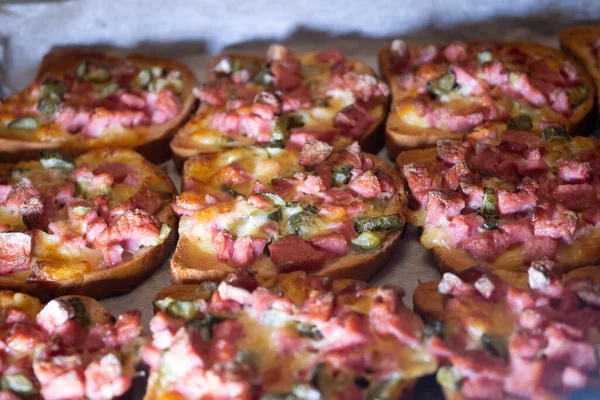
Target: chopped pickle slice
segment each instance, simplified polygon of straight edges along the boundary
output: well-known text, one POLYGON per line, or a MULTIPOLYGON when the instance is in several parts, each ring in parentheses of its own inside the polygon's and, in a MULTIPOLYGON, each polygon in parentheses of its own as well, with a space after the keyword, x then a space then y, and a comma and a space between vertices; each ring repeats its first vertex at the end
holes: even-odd
POLYGON ((34 130, 38 128, 38 121, 36 118, 32 117, 22 117, 12 121, 7 125, 8 129, 34 130))
POLYGON ((41 152, 40 157, 40 162, 44 168, 62 168, 73 169, 75 166, 74 162, 68 157, 61 152, 57 150, 46 150, 41 152))
POLYGON ((379 232, 386 231, 398 230, 402 228, 402 221, 399 214, 393 214, 389 215, 384 215, 376 217, 368 218, 370 217, 358 217, 355 219, 354 228, 357 233, 361 233, 369 231, 375 231, 379 232))
POLYGON ((569 89, 568 94, 569 100, 572 107, 576 107, 583 103, 586 99, 588 95, 588 90, 587 86, 583 85, 578 85, 580 86, 573 87, 569 89))
POLYGON ((351 240, 352 244, 362 249, 369 250, 373 249, 377 247, 381 244, 382 240, 381 235, 371 231, 365 231, 355 238, 351 240))
POLYGON ((529 131, 533 128, 533 124, 531 118, 527 115, 521 114, 517 116, 509 119, 507 123, 508 128, 512 130, 529 131))
POLYGON ((432 95, 441 96, 450 93, 456 86, 456 76, 450 72, 440 76, 427 82, 426 86, 426 90, 432 95))
POLYGON ((479 64, 482 64, 493 61, 493 54, 492 50, 488 49, 482 51, 477 54, 477 60, 479 64))
POLYGON ((558 126, 549 126, 543 129, 543 136, 545 140, 571 140, 571 136, 568 134, 566 130, 558 126))

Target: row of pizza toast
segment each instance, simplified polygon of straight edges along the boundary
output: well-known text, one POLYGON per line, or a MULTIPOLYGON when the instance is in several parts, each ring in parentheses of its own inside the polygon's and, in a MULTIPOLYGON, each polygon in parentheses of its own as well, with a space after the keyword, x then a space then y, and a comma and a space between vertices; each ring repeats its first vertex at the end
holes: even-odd
POLYGON ((48 299, 62 295, 42 308, 38 300, 19 293, 3 292, 4 365, 1 396, 104 399, 121 396, 131 386, 133 359, 140 357, 152 369, 147 399, 396 399, 408 394, 418 377, 434 373, 448 398, 503 398, 507 396, 560 398, 573 390, 597 386, 600 294, 594 264, 598 260, 600 148, 596 139, 574 135, 590 132, 600 57, 599 29, 577 28, 562 32, 561 45, 571 56, 534 43, 456 42, 440 45, 409 45, 398 39, 379 53, 379 65, 386 84, 361 62, 348 61, 337 49, 296 55, 280 45, 272 45, 264 58, 225 54, 212 60, 206 82, 199 86, 185 65, 140 55, 118 59, 100 53, 56 51, 45 57, 35 82, 0 103, 0 157, 8 163, 0 168, 0 287, 48 299), (390 287, 370 288, 363 283, 384 267, 407 221, 423 229, 421 244, 431 249, 444 276, 441 282, 421 284, 414 295, 415 310, 427 324, 402 306, 402 291, 390 287), (171 262, 172 283, 191 285, 166 287, 156 298, 151 340, 142 333, 138 313, 125 313, 115 323, 90 317, 98 304, 80 294, 99 298, 128 291, 155 271, 167 258, 178 240, 171 262), (156 163, 164 160, 170 149, 184 176, 180 194, 165 173, 132 149, 156 163), (401 172, 366 151, 379 151, 385 126, 386 147, 401 172))

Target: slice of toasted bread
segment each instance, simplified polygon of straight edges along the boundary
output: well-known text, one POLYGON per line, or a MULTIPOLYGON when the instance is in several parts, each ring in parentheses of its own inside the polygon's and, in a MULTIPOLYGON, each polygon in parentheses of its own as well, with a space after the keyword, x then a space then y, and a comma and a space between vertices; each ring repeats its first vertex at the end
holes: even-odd
MULTIPOLYGON (((170 144, 176 166, 180 170, 183 166, 184 161, 188 158, 202 154, 222 152, 232 148, 231 147, 215 144, 198 143, 191 138, 192 134, 202 132, 207 129, 200 126, 200 122, 209 116, 220 109, 207 104, 201 103, 197 111, 187 124, 178 130, 170 144)), ((381 111, 378 115, 373 115, 375 120, 358 141, 364 151, 375 154, 383 147, 384 143, 385 120, 389 103, 381 104, 381 111)), ((206 81, 210 82, 216 80, 217 76, 213 71, 213 67, 222 59, 229 57, 256 63, 263 64, 267 61, 265 57, 255 56, 240 54, 224 53, 212 59, 209 64, 206 75, 206 81)), ((346 63, 352 66, 354 70, 363 73, 377 76, 374 71, 361 61, 353 60, 347 60, 346 63)), ((309 57, 317 53, 304 53, 298 55, 302 57, 309 57)))
MULTIPOLYGON (((560 243, 557 252, 557 261, 566 272, 571 270, 595 263, 600 261, 600 248, 597 244, 598 240, 597 235, 589 236, 584 235, 574 239, 570 244, 560 243)), ((421 236, 422 245, 432 250, 435 261, 441 272, 450 272, 460 275, 469 269, 484 263, 474 258, 464 249, 452 246, 439 245, 421 236)), ((493 273, 504 274, 510 274, 512 270, 517 273, 527 271, 529 265, 525 263, 521 255, 522 246, 518 246, 508 251, 493 262, 486 265, 493 273)), ((401 172, 404 165, 411 163, 431 164, 437 157, 435 148, 404 151, 400 153, 395 162, 401 172)), ((407 221, 415 226, 424 227, 426 211, 422 209, 407 209, 407 221)))
MULTIPOLYGON (((598 93, 598 88, 600 88, 600 67, 597 59, 594 54, 595 42, 600 36, 600 27, 596 27, 589 26, 587 27, 579 27, 567 28, 560 33, 560 46, 561 50, 578 60, 584 65, 587 71, 593 79, 598 93)), ((597 99, 596 107, 600 109, 600 103, 597 99)))
MULTIPOLYGON (((133 151, 124 149, 117 150, 101 149, 81 155, 78 159, 117 160, 121 157, 139 164, 148 178, 144 182, 158 182, 167 190, 162 207, 155 215, 156 219, 171 228, 167 237, 160 245, 142 248, 130 258, 126 258, 123 262, 112 267, 104 268, 98 268, 79 274, 64 275, 56 274, 53 279, 47 277, 41 278, 32 273, 32 269, 28 268, 0 276, 0 288, 13 290, 33 295, 43 300, 48 300, 56 296, 69 295, 84 295, 97 298, 102 298, 127 292, 147 278, 168 259, 175 244, 177 233, 177 219, 170 205, 170 200, 176 195, 177 190, 164 170, 154 165, 133 151)), ((62 268, 70 268, 66 265, 62 268)))
POLYGON ((144 68, 158 66, 180 71, 183 86, 180 98, 181 109, 176 116, 163 124, 141 125, 132 128, 119 126, 114 128, 108 128, 105 132, 119 131, 119 136, 92 138, 69 134, 58 125, 54 123, 50 129, 52 133, 45 136, 46 140, 26 135, 17 136, 2 125, 0 129, 0 159, 4 162, 14 162, 22 160, 38 158, 41 150, 59 149, 73 157, 91 150, 104 147, 123 147, 135 149, 154 163, 160 163, 168 160, 171 156, 168 144, 175 132, 188 118, 197 102, 191 91, 197 82, 193 72, 183 64, 171 59, 139 54, 132 54, 122 57, 99 51, 74 48, 58 48, 47 54, 42 61, 35 80, 39 80, 51 77, 61 76, 70 71, 75 72, 80 64, 88 60, 93 60, 99 63, 116 63, 120 61, 127 61, 144 68))
MULTIPOLYGON (((224 262, 218 260, 215 254, 210 254, 203 251, 186 235, 182 234, 179 238, 175 252, 171 261, 171 271, 173 283, 190 283, 210 280, 221 281, 228 273, 235 272, 235 268, 224 262)), ((389 259, 395 244, 399 239, 403 229, 387 233, 385 240, 380 246, 373 250, 364 251, 350 250, 346 255, 328 260, 315 274, 336 278, 347 278, 363 280, 368 280, 381 270, 389 259)), ((391 166, 375 156, 366 154, 376 166, 386 170, 393 178, 398 191, 386 207, 385 214, 400 214, 403 226, 405 221, 406 196, 403 189, 403 181, 391 166)), ((252 268, 261 279, 271 277, 279 273, 270 258, 263 256, 254 262, 252 268)))
MULTIPOLYGON (((469 132, 456 132, 435 128, 423 128, 408 124, 401 119, 396 112, 401 101, 410 98, 409 93, 398 85, 400 77, 391 70, 390 59, 391 46, 387 46, 379 52, 378 61, 381 75, 389 83, 392 94, 392 103, 386 124, 386 147, 391 158, 395 158, 400 151, 409 149, 422 148, 434 146, 439 139, 461 139, 469 132)), ((557 115, 555 119, 568 126, 570 132, 574 134, 586 134, 593 125, 593 115, 589 112, 593 109, 595 91, 592 79, 584 69, 580 68, 581 81, 589 88, 585 101, 575 108, 572 115, 567 119, 557 115)), ((506 46, 513 46, 524 52, 538 56, 573 62, 575 66, 579 65, 571 57, 555 49, 531 42, 500 42, 506 46)), ((467 45, 480 45, 482 41, 469 41, 467 45)), ((427 45, 416 45, 421 48, 427 45)))

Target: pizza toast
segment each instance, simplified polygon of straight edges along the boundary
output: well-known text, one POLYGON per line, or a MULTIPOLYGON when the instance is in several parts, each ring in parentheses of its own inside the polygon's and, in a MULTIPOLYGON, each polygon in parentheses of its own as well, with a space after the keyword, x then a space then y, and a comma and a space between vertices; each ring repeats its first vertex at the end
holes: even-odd
POLYGON ((598 344, 594 333, 597 329, 596 314, 597 288, 600 281, 599 266, 590 266, 567 272, 564 277, 552 261, 534 262, 527 272, 504 274, 489 273, 483 269, 469 271, 470 276, 462 279, 450 273, 444 274, 443 280, 421 283, 415 290, 413 300, 415 312, 423 318, 434 334, 427 345, 432 352, 442 357, 441 366, 436 375, 446 398, 459 400, 476 397, 475 393, 495 398, 542 398, 557 399, 566 397, 570 391, 596 386, 593 378, 597 357, 593 349, 598 344), (562 334, 562 329, 568 329, 579 325, 585 333, 577 338, 562 334), (488 379, 479 379, 481 375, 490 374, 492 369, 497 372, 488 379), (470 375, 465 368, 469 364, 476 373, 470 375), (586 362, 583 353, 590 355, 586 362))
MULTIPOLYGON (((152 323, 154 342, 142 351, 142 359, 152 367, 145 400, 157 400, 162 396, 179 394, 184 399, 204 394, 209 396, 226 387, 229 392, 221 394, 223 398, 253 396, 258 392, 263 396, 283 395, 291 392, 300 397, 318 393, 325 398, 335 398, 336 393, 362 394, 373 398, 408 399, 418 377, 431 373, 436 369, 436 360, 428 355, 419 343, 421 322, 399 303, 395 303, 395 310, 389 317, 403 320, 412 332, 402 338, 379 331, 369 322, 376 318, 375 308, 383 314, 388 301, 400 301, 401 292, 391 287, 377 289, 353 280, 330 280, 297 272, 257 281, 247 271, 239 271, 220 283, 206 282, 200 285, 177 285, 163 289, 155 298, 156 313, 152 323), (215 321, 205 326, 213 332, 213 343, 227 341, 230 350, 237 353, 235 363, 243 364, 252 359, 257 367, 235 369, 251 374, 240 380, 219 373, 216 364, 189 370, 188 374, 169 365, 180 365, 172 350, 184 337, 184 329, 192 336, 191 322, 215 321), (296 333, 295 320, 313 302, 325 297, 335 299, 336 307, 350 306, 344 316, 332 318, 320 313, 320 323, 308 316, 302 318, 302 327, 311 326, 314 334, 307 336, 296 333), (319 335, 319 329, 328 332, 327 326, 348 319, 363 318, 360 331, 368 337, 354 342, 352 348, 346 348, 347 343, 343 337, 358 337, 348 331, 347 335, 338 337, 334 346, 326 344, 328 335, 319 335), (369 354, 373 364, 367 369, 357 364, 345 367, 346 354, 362 353, 369 354), (193 385, 185 383, 195 379, 213 381, 213 374, 219 376, 219 385, 193 385), (378 365, 387 357, 396 361, 389 360, 387 372, 378 373, 378 365), (258 311, 260 299, 268 299, 277 301, 258 311), (172 343, 160 339, 166 337, 160 326, 171 330, 172 343), (226 327, 235 329, 236 335, 220 338, 226 327), (159 360, 152 355, 161 349, 166 355, 159 360), (283 341, 290 335, 298 339, 293 343, 283 341), (360 373, 362 379, 353 382, 353 377, 360 373), (339 353, 335 363, 328 360, 339 353), (337 369, 342 369, 337 374, 337 378, 331 378, 337 369), (190 321, 178 331, 183 324, 182 319, 190 321), (412 344, 404 348, 405 340, 412 344), (274 318, 268 319, 267 314, 273 314, 274 318), (356 300, 359 292, 361 301, 356 300)), ((316 317, 318 310, 326 310, 328 306, 322 302, 309 314, 316 317)), ((209 344, 212 354, 217 354, 213 344, 209 344)), ((355 329, 346 324, 344 329, 355 329)), ((219 357, 227 357, 221 352, 219 357)))
POLYGON ((196 156, 185 163, 182 192, 172 206, 181 217, 178 244, 171 262, 172 279, 174 283, 188 283, 206 280, 220 280, 240 267, 251 266, 259 277, 269 277, 281 272, 302 269, 334 278, 352 278, 366 280, 375 275, 385 264, 402 232, 406 200, 401 179, 392 167, 375 156, 360 152, 356 143, 350 151, 332 152, 332 147, 320 142, 309 142, 301 153, 286 149, 268 151, 263 148, 238 149, 216 155, 196 156), (375 183, 376 192, 361 192, 359 183, 367 179, 375 183), (311 148, 326 149, 319 157, 311 162, 305 159, 311 148), (355 226, 376 220, 381 226, 367 232, 355 226), (352 178, 358 174, 364 177, 353 183, 352 178), (260 247, 258 252, 252 250, 252 246, 260 247), (330 168, 335 177, 329 179, 330 168))
POLYGON ((3 195, 0 203, 2 230, 0 237, 2 241, 0 287, 33 294, 43 299, 65 294, 82 294, 99 298, 126 292, 151 275, 168 257, 175 243, 177 222, 176 217, 170 206, 171 199, 176 195, 176 189, 164 171, 131 150, 113 150, 103 149, 86 153, 73 160, 57 153, 43 153, 40 161, 29 161, 1 166, 3 195))
POLYGON ((200 107, 188 123, 178 131, 171 144, 176 164, 181 167, 185 159, 198 154, 218 152, 241 146, 256 145, 299 148, 308 139, 325 140, 340 150, 355 140, 359 142, 365 151, 376 153, 383 145, 383 132, 388 103, 388 86, 377 79, 375 73, 361 61, 346 60, 338 50, 328 50, 321 52, 293 54, 281 45, 272 45, 265 58, 240 54, 221 54, 210 62, 205 83, 194 92, 200 99, 200 107))
POLYGON ((146 341, 140 325, 140 313, 135 311, 124 312, 115 318, 97 301, 89 297, 72 295, 58 297, 43 305, 38 299, 22 293, 2 290, 0 294, 0 312, 3 324, 1 334, 7 345, 3 357, 6 367, 2 374, 2 397, 9 399, 28 398, 95 398, 112 399, 119 398, 128 391, 136 374, 136 368, 139 358, 139 349, 146 341))
POLYGON ((541 131, 547 122, 563 124, 573 134, 586 133, 593 125, 592 111, 595 91, 591 77, 573 59, 557 50, 539 44, 527 42, 493 42, 471 41, 438 45, 424 44, 409 45, 399 40, 381 50, 378 57, 381 74, 389 84, 392 92, 392 105, 386 127, 386 146, 391 157, 395 157, 402 150, 434 146, 438 139, 461 139, 476 126, 488 121, 499 121, 525 114, 532 118, 533 127, 541 131))
POLYGON ((135 149, 154 163, 165 162, 170 156, 168 144, 176 129, 186 121, 196 102, 191 90, 197 83, 193 72, 186 66, 174 60, 147 55, 133 54, 122 57, 106 52, 74 48, 57 48, 43 58, 35 80, 22 91, 9 96, 0 103, 0 127, 1 161, 8 162, 38 158, 41 150, 58 149, 69 155, 75 156, 94 149, 110 146, 135 149))
POLYGON ((597 145, 595 139, 580 137, 548 140, 529 132, 507 130, 503 125, 478 129, 470 141, 439 140, 437 148, 401 152, 396 161, 397 166, 404 174, 411 192, 407 219, 411 224, 424 228, 420 243, 432 250, 436 262, 442 272, 451 272, 459 275, 470 268, 485 263, 493 272, 500 269, 526 271, 530 261, 543 257, 555 259, 565 271, 595 263, 600 259, 595 224, 592 216, 597 200, 593 191, 593 168, 597 145), (549 223, 541 210, 547 207, 559 209, 569 222, 562 227, 569 226, 568 239, 551 232, 554 222, 549 223), (440 210, 445 209, 453 199, 464 205, 462 216, 450 217, 433 223, 428 211, 433 215, 436 198, 444 204, 440 210), (582 166, 587 172, 586 179, 571 181, 564 171, 567 165, 582 166), (496 189, 490 190, 493 218, 488 218, 482 209, 486 184, 496 189), (465 159, 448 162, 448 150, 455 145, 464 152, 465 159), (432 179, 430 188, 419 189, 419 171, 432 179), (518 152, 504 151, 518 141, 518 136, 525 142, 532 141, 518 152), (516 155, 523 160, 512 164, 515 170, 500 172, 501 157, 505 161, 504 166, 512 165, 510 159, 516 155), (526 156, 538 153, 542 154, 535 167, 526 156), (526 189, 518 189, 527 183, 537 187, 528 198, 526 189), (574 189, 590 192, 588 196, 573 192, 566 197, 561 194, 574 189), (477 142, 477 138, 491 134, 496 139, 477 142), (518 198, 526 203, 506 203, 518 198), (434 197, 429 205, 429 191, 434 197), (487 222, 493 224, 488 229, 484 228, 487 222), (549 173, 545 178, 541 173, 549 173))
POLYGON ((587 71, 593 79, 597 89, 600 85, 600 68, 598 62, 597 38, 600 38, 600 27, 579 27, 567 28, 560 33, 560 46, 561 50, 578 60, 584 65, 587 71))

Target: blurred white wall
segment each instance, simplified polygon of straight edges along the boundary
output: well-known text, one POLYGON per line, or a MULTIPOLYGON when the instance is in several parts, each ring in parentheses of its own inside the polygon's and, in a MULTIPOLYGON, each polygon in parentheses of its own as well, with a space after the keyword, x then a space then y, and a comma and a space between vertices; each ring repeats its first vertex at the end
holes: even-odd
POLYGON ((9 79, 15 86, 20 87, 32 76, 40 59, 52 46, 72 44, 101 44, 140 49, 151 52, 177 56, 203 52, 214 53, 231 44, 259 40, 281 40, 310 43, 316 47, 326 47, 329 40, 343 38, 347 43, 359 38, 381 38, 408 34, 417 39, 471 38, 481 36, 492 38, 534 38, 537 34, 547 36, 556 33, 563 27, 581 21, 600 20, 600 0, 452 0, 381 0, 377 1, 321 0, 116 0, 74 0, 52 3, 5 4, 0 0, 0 40, 3 36, 8 46, 4 56, 9 79))

